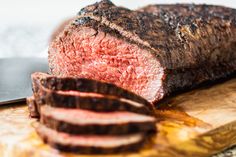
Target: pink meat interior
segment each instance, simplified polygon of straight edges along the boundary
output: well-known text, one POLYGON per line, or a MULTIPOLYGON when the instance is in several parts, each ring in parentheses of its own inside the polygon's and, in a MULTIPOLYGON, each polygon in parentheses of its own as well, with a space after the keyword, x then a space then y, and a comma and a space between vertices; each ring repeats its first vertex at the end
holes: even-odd
POLYGON ((151 102, 158 98, 162 98, 162 86, 163 70, 156 58, 149 51, 139 48, 137 45, 129 43, 119 38, 112 36, 101 31, 98 32, 91 28, 85 27, 81 29, 75 28, 67 33, 61 34, 61 36, 52 43, 49 49, 49 64, 52 74, 60 76, 74 76, 104 81, 115 84, 126 89, 134 92, 151 102))
POLYGON ((53 130, 46 127, 42 125, 41 124, 38 128, 37 126, 37 131, 42 135, 47 137, 47 139, 66 145, 90 146, 97 147, 118 147, 124 145, 135 143, 136 143, 142 140, 143 139, 143 135, 141 134, 134 134, 122 136, 106 136, 86 135, 80 136, 82 135, 71 135, 69 134, 56 131, 53 130))
MULTIPOLYGON (((71 91, 64 91, 60 90, 55 92, 58 94, 64 95, 68 95, 72 96, 71 95, 80 97, 84 97, 99 98, 108 98, 119 99, 120 102, 125 102, 136 107, 143 107, 143 104, 141 104, 137 102, 123 98, 118 98, 114 96, 108 95, 104 95, 96 93, 91 93, 83 92, 75 91, 69 90, 71 91)), ((46 88, 45 90, 47 90, 46 88)))
POLYGON ((71 122, 71 123, 84 125, 91 124, 119 124, 131 122, 155 122, 155 118, 149 116, 128 112, 95 112, 87 110, 75 109, 54 108, 49 107, 46 106, 41 109, 42 114, 46 115, 44 116, 52 117, 58 120, 62 121, 71 122))

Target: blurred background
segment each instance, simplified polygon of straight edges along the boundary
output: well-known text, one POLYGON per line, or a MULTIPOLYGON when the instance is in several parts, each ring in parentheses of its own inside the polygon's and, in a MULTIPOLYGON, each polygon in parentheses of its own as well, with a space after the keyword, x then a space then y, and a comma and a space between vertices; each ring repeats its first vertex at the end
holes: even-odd
MULTIPOLYGON (((75 15, 81 8, 89 4, 96 2, 98 0, 0 0, 0 58, 11 57, 47 57, 47 51, 46 51, 50 36, 55 28, 64 20, 75 15)), ((236 8, 236 0, 194 0, 190 1, 184 0, 138 0, 112 0, 115 4, 127 7, 133 9, 149 4, 154 3, 154 4, 161 3, 203 3, 221 5, 227 6, 231 7, 236 8)))

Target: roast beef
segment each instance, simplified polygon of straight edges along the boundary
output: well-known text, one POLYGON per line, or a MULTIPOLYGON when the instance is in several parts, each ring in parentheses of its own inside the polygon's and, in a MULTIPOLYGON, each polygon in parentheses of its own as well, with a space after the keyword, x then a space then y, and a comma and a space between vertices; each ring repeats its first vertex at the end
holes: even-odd
POLYGON ((89 93, 74 91, 56 91, 43 88, 42 88, 40 93, 38 94, 45 104, 55 107, 77 108, 96 111, 100 112, 100 111, 104 112, 113 111, 129 111, 142 114, 150 114, 153 112, 143 104, 135 102, 134 101, 122 98, 118 98, 114 96, 105 95, 94 93, 89 93))
POLYGON ((146 114, 152 114, 153 106, 144 99, 137 95, 114 85, 109 84, 92 80, 75 78, 65 77, 66 78, 52 76, 42 73, 32 73, 32 78, 34 94, 36 101, 39 106, 45 104, 56 107, 71 108, 77 108, 98 111, 129 111, 137 113, 146 114), (107 93, 109 95, 103 95, 107 93))
POLYGON ((34 96, 30 96, 32 97, 28 97, 26 100, 27 106, 28 104, 29 115, 30 117, 35 118, 39 117, 39 112, 38 111, 37 104, 36 104, 34 96))
POLYGON ((36 130, 41 138, 47 143, 53 147, 64 151, 75 152, 83 154, 108 154, 122 152, 130 151, 134 151, 141 147, 145 142, 145 138, 144 134, 140 133, 127 135, 119 136, 111 136, 83 135, 73 135, 65 133, 55 131, 42 125, 39 125, 36 130))
POLYGON ((69 18, 65 20, 61 23, 59 25, 53 32, 50 38, 50 41, 54 40, 60 33, 61 32, 63 31, 68 24, 70 24, 70 22, 71 22, 75 19, 73 18, 69 18))
POLYGON ((90 79, 86 79, 77 77, 60 77, 54 76, 39 72, 38 72, 31 74, 33 89, 33 93, 37 93, 39 83, 40 84, 46 88, 53 90, 72 91, 76 91, 94 93, 109 95, 111 95, 119 97, 128 99, 137 102, 145 104, 149 104, 145 99, 138 95, 134 93, 117 86, 113 84, 108 83, 90 79))
POLYGON ((112 134, 125 134, 143 132, 155 132, 156 128, 155 123, 156 121, 154 117, 128 112, 123 111, 109 112, 95 112, 87 110, 76 109, 60 108, 54 108, 47 106, 42 106, 41 109, 40 122, 46 126, 52 129, 56 130, 60 132, 64 132, 72 134, 103 134, 107 135, 112 134))
POLYGON ((58 76, 73 76, 103 81, 115 84, 133 92, 147 99, 149 102, 156 103, 165 96, 180 89, 191 88, 203 82, 215 80, 229 75, 235 72, 236 68, 236 10, 229 8, 216 6, 188 4, 170 5, 155 5, 142 8, 138 10, 130 10, 126 8, 116 6, 111 2, 107 0, 102 1, 86 7, 79 12, 77 19, 68 26, 51 44, 49 48, 49 64, 51 73, 58 76))

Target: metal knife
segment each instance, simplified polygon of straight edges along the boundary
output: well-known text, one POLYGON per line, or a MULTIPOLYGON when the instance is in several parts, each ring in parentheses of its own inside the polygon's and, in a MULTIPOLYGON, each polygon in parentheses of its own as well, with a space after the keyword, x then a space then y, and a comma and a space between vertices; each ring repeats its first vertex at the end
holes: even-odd
POLYGON ((0 105, 24 101, 26 97, 32 95, 31 81, 30 77, 31 73, 38 71, 45 72, 49 71, 48 70, 47 58, 8 58, 6 59, 0 59, 0 105))

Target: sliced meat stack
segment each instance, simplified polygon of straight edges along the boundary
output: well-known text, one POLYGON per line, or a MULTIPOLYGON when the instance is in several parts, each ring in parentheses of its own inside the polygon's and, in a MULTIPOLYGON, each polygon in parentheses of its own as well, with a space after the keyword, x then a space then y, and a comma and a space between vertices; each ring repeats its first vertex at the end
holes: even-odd
POLYGON ((110 82, 126 89, 140 95, 152 103, 156 103, 165 96, 173 92, 181 89, 194 87, 205 81, 211 81, 228 76, 236 71, 236 10, 224 7, 207 5, 182 4, 174 5, 153 5, 142 8, 138 10, 130 10, 126 8, 116 6, 108 0, 105 0, 86 7, 79 12, 77 19, 65 28, 60 34, 51 44, 49 48, 49 63, 50 71, 53 75, 62 76, 74 76, 110 82))
POLYGON ((126 151, 132 151, 142 147, 152 133, 156 132, 156 120, 154 116, 153 106, 141 97, 135 94, 110 83, 101 82, 89 79, 70 77, 57 77, 38 72, 31 75, 34 96, 29 98, 28 97, 27 102, 29 106, 30 114, 33 117, 37 116, 40 117, 40 123, 36 129, 40 137, 48 144, 63 151, 69 151, 81 153, 89 153, 93 154, 102 153, 114 153, 126 151))
MULTIPOLYGON (((148 101, 141 97, 131 92, 109 83, 101 82, 95 80, 79 78, 69 77, 57 77, 46 74, 40 72, 36 72, 31 75, 34 97, 36 104, 37 104, 35 108, 31 107, 34 111, 36 107, 36 109, 39 111, 40 106, 46 104, 54 107, 77 108, 88 110, 99 111, 105 112, 106 111, 128 111, 143 114, 152 114, 153 110, 153 106, 148 101)), ((33 104, 32 98, 29 99, 29 104, 33 104)))

